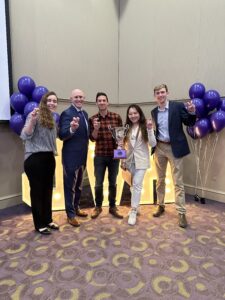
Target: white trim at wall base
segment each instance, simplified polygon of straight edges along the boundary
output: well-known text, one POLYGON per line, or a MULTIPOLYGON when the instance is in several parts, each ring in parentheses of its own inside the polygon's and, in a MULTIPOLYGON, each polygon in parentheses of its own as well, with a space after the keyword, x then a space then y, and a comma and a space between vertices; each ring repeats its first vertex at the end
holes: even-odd
POLYGON ((196 190, 195 186, 187 184, 185 184, 185 192, 189 194, 194 195, 196 192, 197 190, 197 194, 202 197, 213 200, 220 202, 225 203, 225 192, 223 191, 221 191, 210 189, 198 187, 196 190))
POLYGON ((4 197, 0 197, 0 209, 2 209, 13 206, 17 205, 22 203, 22 195, 21 193, 17 193, 19 194, 8 195, 4 197))

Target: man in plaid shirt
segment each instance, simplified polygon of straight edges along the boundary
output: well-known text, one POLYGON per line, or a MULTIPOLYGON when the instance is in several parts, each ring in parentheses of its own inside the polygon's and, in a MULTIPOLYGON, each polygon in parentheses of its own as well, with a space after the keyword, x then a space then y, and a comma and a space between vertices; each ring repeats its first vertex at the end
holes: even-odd
POLYGON ((113 150, 117 148, 116 142, 111 133, 109 129, 109 124, 113 128, 122 126, 122 119, 118 114, 108 111, 109 102, 106 94, 102 92, 98 92, 96 96, 96 103, 98 107, 99 112, 90 118, 90 139, 95 142, 95 155, 94 159, 95 181, 95 202, 96 206, 91 216, 93 219, 98 217, 102 211, 103 193, 103 185, 106 168, 108 168, 109 192, 108 196, 109 204, 109 213, 118 218, 122 219, 124 217, 120 215, 116 206, 116 181, 118 173, 119 167, 119 160, 113 158, 113 150))

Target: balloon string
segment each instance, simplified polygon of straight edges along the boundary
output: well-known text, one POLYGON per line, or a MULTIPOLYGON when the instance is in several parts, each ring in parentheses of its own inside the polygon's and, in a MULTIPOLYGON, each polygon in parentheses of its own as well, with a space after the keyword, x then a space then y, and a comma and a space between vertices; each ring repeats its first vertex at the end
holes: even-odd
POLYGON ((195 140, 191 140, 191 146, 193 151, 195 155, 196 167, 195 189, 195 194, 197 194, 197 190, 200 190, 201 197, 204 197, 205 193, 204 188, 206 185, 208 179, 209 171, 210 168, 212 164, 219 137, 219 135, 216 131, 215 135, 211 134, 208 136, 205 145, 204 149, 203 147, 203 143, 202 139, 195 140), (202 157, 202 160, 203 164, 201 169, 200 165, 200 157, 202 157), (213 145, 212 143, 212 139, 214 139, 213 145), (200 186, 198 188, 198 184, 199 182, 200 186))
POLYGON ((209 158, 208 163, 205 174, 206 174, 205 176, 205 180, 204 184, 205 186, 208 178, 208 176, 209 170, 212 164, 212 163, 214 156, 214 155, 218 141, 219 135, 216 131, 215 138, 214 138, 215 140, 213 144, 212 149, 213 150, 209 149, 211 150, 210 153, 211 154, 209 158))
MULTIPOLYGON (((202 151, 203 144, 202 139, 199 139, 198 156, 198 164, 197 169, 198 167, 197 173, 199 176, 199 181, 201 194, 202 194, 203 178, 200 166, 200 159, 201 155, 200 155, 202 151)), ((196 189, 197 191, 197 186, 196 189)))
POLYGON ((210 143, 210 139, 211 135, 210 133, 207 137, 206 144, 204 148, 204 152, 202 156, 203 166, 203 170, 205 170, 207 162, 207 158, 206 160, 207 156, 208 148, 208 144, 210 143))
POLYGON ((206 176, 207 178, 206 170, 208 170, 208 167, 207 162, 209 162, 208 157, 208 149, 210 149, 209 144, 210 144, 211 136, 213 135, 209 134, 207 137, 205 145, 204 150, 202 157, 203 167, 202 165, 203 173, 204 171, 203 177, 202 179, 203 183, 201 187, 201 195, 203 198, 205 194, 204 188, 206 184, 206 176))
POLYGON ((191 144, 192 150, 194 153, 196 165, 196 169, 195 186, 195 194, 197 194, 197 190, 198 182, 199 177, 201 177, 200 170, 200 155, 199 151, 200 149, 200 145, 199 140, 192 140, 191 138, 191 144))

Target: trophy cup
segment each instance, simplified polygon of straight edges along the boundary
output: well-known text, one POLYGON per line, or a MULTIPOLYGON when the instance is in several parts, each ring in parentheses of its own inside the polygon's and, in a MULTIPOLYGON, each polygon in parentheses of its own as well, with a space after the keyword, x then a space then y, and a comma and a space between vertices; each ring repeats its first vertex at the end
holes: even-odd
MULTIPOLYGON (((112 128, 110 124, 108 127, 109 131, 110 130, 113 137, 116 141, 118 145, 119 140, 120 141, 124 141, 123 140, 127 133, 129 128, 129 127, 128 123, 126 126, 116 127, 112 128)), ((126 157, 126 150, 118 146, 117 149, 114 149, 114 159, 125 159, 126 157)))

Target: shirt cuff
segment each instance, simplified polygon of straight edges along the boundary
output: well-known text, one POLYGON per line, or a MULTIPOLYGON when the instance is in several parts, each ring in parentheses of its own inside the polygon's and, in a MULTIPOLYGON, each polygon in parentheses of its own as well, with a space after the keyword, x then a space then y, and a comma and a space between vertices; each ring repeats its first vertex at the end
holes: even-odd
POLYGON ((77 130, 73 131, 70 126, 70 134, 74 134, 76 131, 77 130))

